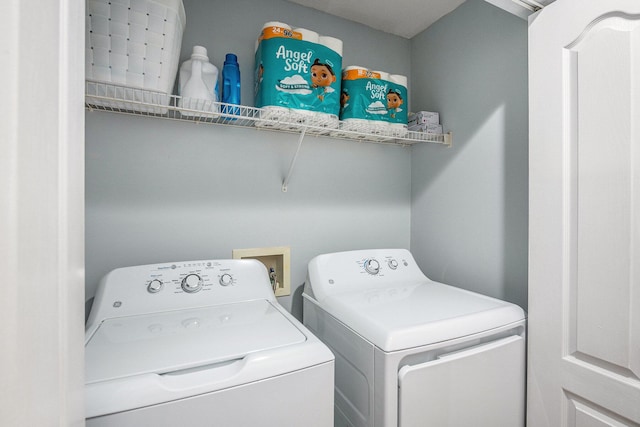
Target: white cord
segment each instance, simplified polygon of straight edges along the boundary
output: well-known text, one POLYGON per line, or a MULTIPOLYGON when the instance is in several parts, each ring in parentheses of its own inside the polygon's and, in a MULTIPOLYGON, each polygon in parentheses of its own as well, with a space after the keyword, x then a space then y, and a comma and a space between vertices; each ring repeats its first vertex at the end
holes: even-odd
POLYGON ((291 162, 287 176, 284 181, 282 187, 282 192, 287 192, 287 187, 295 164, 302 144, 306 131, 306 126, 302 131, 299 138, 298 145, 297 149, 291 162))

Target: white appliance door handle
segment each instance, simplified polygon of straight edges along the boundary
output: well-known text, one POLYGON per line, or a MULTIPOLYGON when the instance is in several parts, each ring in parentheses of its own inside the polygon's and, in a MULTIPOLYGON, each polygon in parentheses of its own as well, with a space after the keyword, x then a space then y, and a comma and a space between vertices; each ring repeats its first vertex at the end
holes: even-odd
POLYGON ((418 370, 425 367, 449 362, 454 360, 468 358, 484 352, 506 346, 515 342, 524 340, 524 338, 518 335, 515 335, 504 338, 455 351, 439 355, 436 359, 426 362, 414 365, 404 365, 398 372, 401 379, 407 372, 418 370))
POLYGON ((250 356, 213 364, 169 372, 158 375, 158 379, 164 388, 171 390, 186 390, 201 387, 204 385, 216 384, 224 382, 238 375, 246 365, 250 356))
POLYGON ((511 336, 475 346, 452 352, 439 355, 437 360, 450 360, 462 358, 472 356, 482 352, 494 349, 500 347, 505 346, 513 342, 523 340, 524 338, 515 334, 514 336, 511 336))

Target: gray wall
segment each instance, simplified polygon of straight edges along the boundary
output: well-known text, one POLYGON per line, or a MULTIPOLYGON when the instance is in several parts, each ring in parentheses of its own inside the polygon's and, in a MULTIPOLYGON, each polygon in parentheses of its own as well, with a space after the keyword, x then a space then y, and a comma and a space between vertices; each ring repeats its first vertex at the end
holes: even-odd
POLYGON ((212 62, 221 68, 226 51, 238 54, 242 72, 243 104, 253 105, 251 89, 254 41, 265 21, 278 20, 344 39, 344 65, 356 64, 411 76, 410 102, 413 108, 440 111, 445 128, 454 131, 454 148, 425 144, 407 148, 306 137, 287 194, 279 190, 296 147, 297 135, 89 112, 86 116, 86 255, 87 299, 93 296, 100 277, 116 267, 177 260, 230 257, 233 248, 291 246, 293 296, 280 298, 280 302, 300 318, 301 292, 308 260, 319 253, 371 247, 410 247, 429 277, 526 305, 527 233, 527 160, 526 23, 480 0, 470 0, 411 41, 281 0, 248 0, 224 1, 184 0, 187 16, 181 59, 187 58, 194 44, 206 45, 212 62))
POLYGON ((371 247, 409 247, 410 203, 410 148, 307 137, 303 144, 287 192, 281 192, 281 184, 296 148, 297 135, 127 116, 101 112, 87 112, 86 117, 86 252, 87 298, 92 297, 100 277, 112 269, 124 266, 180 260, 231 258, 232 249, 275 246, 291 246, 291 284, 295 297, 280 297, 280 302, 295 314, 300 315, 301 293, 308 261, 319 253, 371 247))
POLYGON ((453 131, 454 146, 450 149, 424 144, 414 147, 412 154, 412 189, 411 248, 419 264, 430 278, 514 302, 526 308, 527 304, 528 118, 527 101, 527 22, 480 0, 470 0, 411 40, 412 73, 411 88, 414 110, 439 111, 445 129, 453 131))
MULTIPOLYGON (((410 148, 306 137, 287 192, 281 193, 281 184, 296 148, 297 135, 218 126, 201 125, 88 111, 86 119, 86 297, 93 297, 100 277, 117 267, 175 260, 230 258, 232 249, 274 246, 291 246, 291 296, 278 299, 285 307, 301 319, 301 294, 308 261, 319 253, 370 247, 410 247, 410 148)), ((221 69, 226 52, 237 53, 241 68, 243 105, 253 105, 253 82, 254 42, 265 22, 275 20, 344 39, 344 64, 354 63, 407 75, 410 70, 410 41, 281 0, 183 0, 188 18, 180 59, 187 59, 194 44, 208 47, 210 60, 221 69)))

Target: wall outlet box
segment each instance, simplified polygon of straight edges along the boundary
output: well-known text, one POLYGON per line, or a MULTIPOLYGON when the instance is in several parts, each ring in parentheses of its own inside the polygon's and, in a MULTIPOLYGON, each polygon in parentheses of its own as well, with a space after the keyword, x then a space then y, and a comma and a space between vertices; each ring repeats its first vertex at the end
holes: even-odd
POLYGON ((276 297, 290 295, 291 291, 290 282, 290 247, 269 247, 267 248, 233 249, 232 253, 233 259, 256 259, 263 263, 269 273, 274 291, 276 297))

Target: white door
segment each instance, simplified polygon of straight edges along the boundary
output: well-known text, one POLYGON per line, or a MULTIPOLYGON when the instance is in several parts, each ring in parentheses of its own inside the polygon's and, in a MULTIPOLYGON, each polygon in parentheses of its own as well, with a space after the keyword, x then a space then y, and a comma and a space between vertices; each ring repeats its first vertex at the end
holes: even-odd
POLYGON ((543 10, 529 25, 530 104, 530 224, 528 426, 640 426, 640 0, 558 0, 543 10))
POLYGON ((84 421, 84 309, 84 115, 83 106, 84 56, 84 0, 41 0, 35 1, 1 0, 2 33, 0 45, 0 209, 0 426, 14 427, 33 426, 84 426, 84 421))

